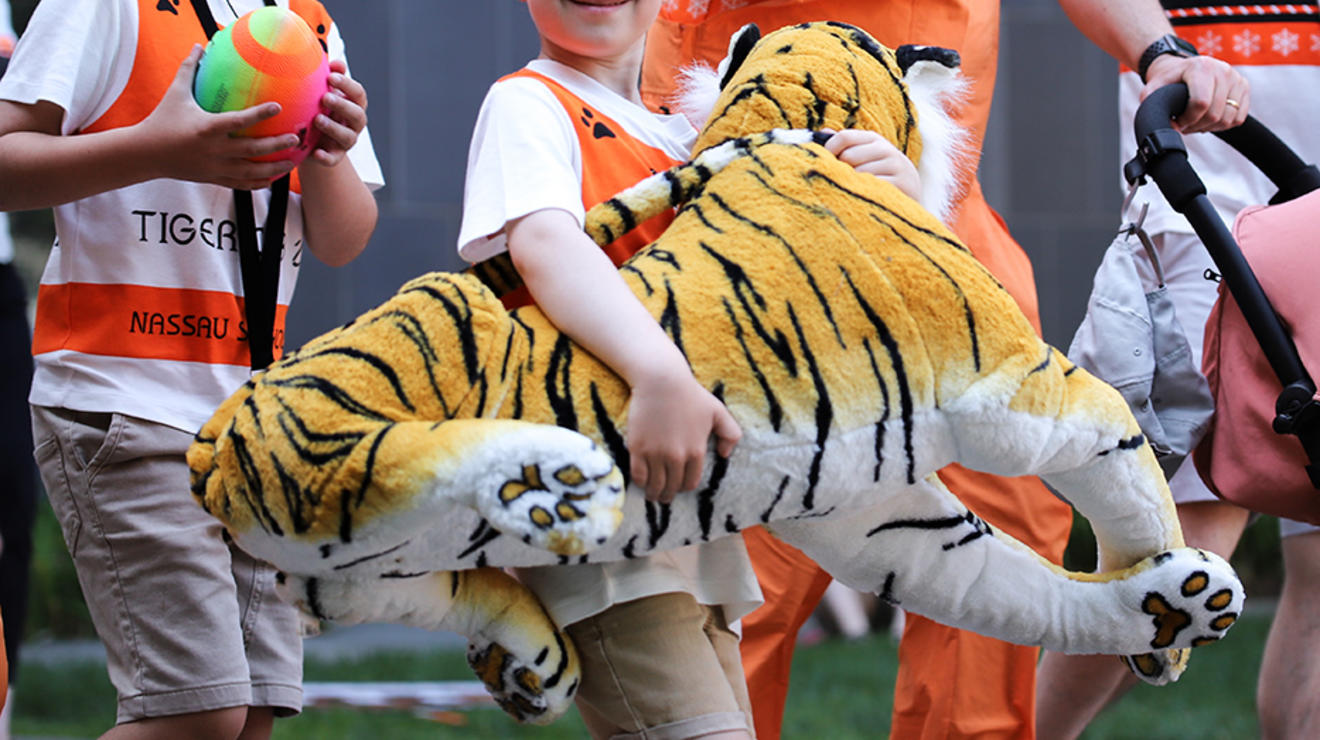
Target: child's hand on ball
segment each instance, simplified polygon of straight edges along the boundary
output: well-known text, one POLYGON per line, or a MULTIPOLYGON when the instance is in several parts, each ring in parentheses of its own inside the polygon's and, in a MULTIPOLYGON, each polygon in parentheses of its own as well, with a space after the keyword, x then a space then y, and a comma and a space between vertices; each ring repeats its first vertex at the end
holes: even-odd
POLYGON ((356 142, 359 134, 367 124, 367 96, 364 86, 346 75, 346 67, 341 60, 330 61, 330 89, 322 99, 322 112, 315 117, 313 125, 321 132, 321 136, 309 159, 325 166, 333 166, 339 163, 347 152, 356 142))
POLYGON ((196 45, 178 68, 175 78, 154 110, 140 124, 144 141, 151 142, 151 151, 156 155, 160 177, 215 184, 230 188, 261 189, 293 168, 288 161, 257 162, 251 158, 277 152, 298 144, 298 137, 294 134, 263 137, 238 137, 233 134, 278 114, 281 108, 275 103, 268 103, 233 112, 210 113, 202 109, 194 99, 191 89, 201 47, 196 45))

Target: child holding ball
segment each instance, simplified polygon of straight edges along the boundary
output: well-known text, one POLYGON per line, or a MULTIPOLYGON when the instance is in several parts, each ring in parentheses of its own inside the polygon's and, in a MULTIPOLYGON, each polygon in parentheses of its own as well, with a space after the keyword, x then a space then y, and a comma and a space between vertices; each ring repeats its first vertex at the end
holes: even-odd
MULTIPOLYGON (((632 388, 627 433, 631 481, 652 500, 667 501, 697 486, 712 434, 718 454, 728 455, 741 436, 739 427, 723 404, 695 380, 681 352, 628 289, 615 267, 659 235, 673 215, 659 216, 601 249, 582 230, 585 209, 643 178, 686 159, 697 132, 682 115, 655 115, 642 106, 638 85, 646 33, 659 10, 661 0, 525 0, 541 40, 540 57, 492 86, 479 114, 469 156, 459 252, 474 263, 507 251, 529 294, 556 326, 608 365, 632 388)), ((735 634, 729 624, 755 607, 761 597, 740 536, 733 536, 629 561, 526 569, 518 573, 575 641, 582 661, 582 682, 575 701, 594 738, 749 738, 752 724, 735 634)), ((846 130, 830 139, 826 147, 860 170, 890 173, 898 187, 920 191, 914 165, 876 133, 846 130)))
POLYGON ((284 222, 267 222, 272 182, 296 168, 289 160, 253 161, 299 144, 295 132, 255 138, 229 136, 277 114, 275 103, 219 114, 206 113, 192 99, 193 75, 209 31, 263 5, 262 0, 42 0, 0 83, 0 203, 0 210, 54 207, 58 237, 41 282, 34 333, 35 376, 30 396, 37 461, 76 569, 119 696, 117 722, 106 738, 261 738, 270 736, 274 716, 294 714, 301 708, 301 640, 295 611, 276 597, 271 569, 225 543, 218 524, 191 499, 185 449, 216 406, 249 378, 252 354, 279 354, 280 346, 247 339, 256 289, 244 285, 235 189, 251 190, 252 218, 265 234, 283 232, 284 242, 263 245, 280 256, 278 274, 264 278, 271 287, 267 337, 282 337, 283 318, 304 248, 332 266, 349 262, 364 248, 377 220, 373 194, 383 180, 366 132, 365 89, 348 76, 342 39, 322 5, 312 0, 280 0, 305 20, 330 59, 329 85, 312 125, 320 134, 315 151, 295 169, 284 222))

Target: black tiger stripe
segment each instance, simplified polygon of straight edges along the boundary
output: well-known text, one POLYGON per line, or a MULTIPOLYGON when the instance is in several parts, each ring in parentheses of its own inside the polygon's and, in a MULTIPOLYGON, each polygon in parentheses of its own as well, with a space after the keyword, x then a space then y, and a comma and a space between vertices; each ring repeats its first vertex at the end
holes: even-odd
POLYGON ((875 440, 874 446, 876 461, 873 473, 873 481, 879 482, 884 459, 883 454, 883 449, 886 432, 886 424, 890 416, 891 408, 889 389, 878 367, 874 351, 868 338, 863 338, 863 346, 867 353, 871 369, 882 396, 883 412, 876 423, 875 440))
POLYGON ((499 378, 502 385, 507 379, 508 364, 511 356, 514 336, 514 331, 510 330, 507 334, 505 347, 500 369, 499 378))
POLYGON ((392 311, 381 316, 380 320, 389 319, 393 322, 395 329, 404 335, 413 345, 425 369, 428 381, 434 396, 440 403, 445 418, 453 417, 436 377, 436 368, 441 364, 437 352, 420 320, 414 315, 401 311, 392 311))
POLYGON ((1137 434, 1132 437, 1123 439, 1119 441, 1114 449, 1101 451, 1098 455, 1103 457, 1112 451, 1121 450, 1130 450, 1140 448, 1146 441, 1143 434, 1137 434))
POLYGON ((577 429, 578 425, 572 397, 570 371, 573 353, 573 343, 567 335, 561 334, 557 339, 548 359, 545 380, 546 397, 555 416, 556 425, 570 429, 577 429))
MULTIPOLYGON (((821 307, 827 320, 834 329, 837 337, 839 331, 829 301, 819 287, 814 275, 800 257, 792 244, 775 230, 767 225, 756 222, 736 211, 718 195, 711 193, 710 198, 714 202, 731 217, 747 225, 756 231, 771 237, 780 243, 789 254, 804 277, 821 307)), ((713 252, 703 241, 702 246, 709 252, 713 252)))
POLYGON ((791 302, 788 302, 787 309, 790 321, 797 335, 803 358, 812 378, 816 391, 817 399, 815 412, 816 434, 816 451, 812 458, 807 477, 808 485, 803 498, 803 507, 808 510, 814 509, 814 494, 819 481, 822 461, 832 426, 833 416, 832 404, 827 386, 791 302))
POLYGON ((230 432, 230 440, 244 484, 238 487, 244 502, 264 531, 277 536, 283 536, 284 532, 276 518, 266 505, 266 497, 261 474, 248 447, 246 437, 235 429, 230 432))
POLYGON ((475 383, 479 369, 477 343, 474 329, 471 324, 471 308, 467 303, 466 296, 460 287, 449 285, 446 280, 447 287, 455 288, 454 293, 464 303, 461 307, 441 291, 428 285, 419 285, 403 290, 400 294, 412 292, 424 294, 438 303, 452 319, 452 325, 457 331, 460 350, 469 383, 475 383))
POLYGON ((901 529, 935 530, 950 529, 968 523, 968 515, 959 515, 929 519, 903 519, 885 523, 874 528, 867 533, 868 537, 887 531, 901 529))
POLYGON ((619 269, 620 272, 631 274, 638 278, 643 287, 647 296, 653 295, 655 291, 644 271, 640 269, 630 261, 622 265, 619 269))
MULTIPOLYGON (((484 534, 471 544, 456 557, 460 560, 469 556, 502 535, 500 531, 491 527, 484 534)), ((484 567, 484 551, 478 562, 478 567, 484 567)))
POLYGON ((848 188, 821 171, 814 169, 810 169, 802 176, 806 181, 821 180, 843 193, 885 212, 899 220, 906 226, 930 239, 947 245, 965 253, 969 253, 967 247, 956 240, 941 234, 929 228, 918 225, 891 208, 880 202, 848 188))
POLYGON ((779 485, 775 496, 772 500, 767 508, 761 514, 760 519, 762 523, 768 523, 776 506, 782 498, 791 479, 788 475, 783 476, 779 485))
POLYGON ((285 510, 288 522, 295 534, 304 534, 310 529, 311 521, 307 514, 307 510, 315 507, 315 502, 310 491, 306 491, 299 481, 286 470, 279 458, 274 452, 269 452, 268 457, 279 485, 279 492, 285 503, 285 510))
POLYGON ((898 239, 923 258, 941 274, 952 287, 961 304, 967 329, 974 369, 978 374, 981 370, 981 358, 979 344, 979 337, 974 312, 961 285, 944 267, 917 244, 902 234, 890 224, 884 221, 874 214, 870 214, 872 219, 886 228, 898 239))
POLYGON ((630 232, 637 224, 635 215, 632 209, 622 201, 617 198, 610 198, 606 203, 615 213, 619 218, 621 223, 622 229, 621 235, 630 232))
POLYGON ((857 302, 876 331, 878 340, 884 348, 896 377, 900 402, 900 418, 903 426, 904 440, 904 449, 907 462, 906 477, 908 484, 915 484, 914 423, 914 405, 901 350, 886 324, 871 305, 862 295, 845 270, 844 276, 857 302))
POLYGON ((392 366, 378 356, 354 347, 338 346, 316 351, 305 359, 309 360, 331 356, 342 356, 368 364, 385 378, 396 397, 408 411, 415 412, 416 410, 401 382, 397 373, 392 366))
MULTIPOLYGON (((554 633, 559 660, 555 670, 543 685, 547 689, 552 689, 558 685, 563 678, 568 667, 568 651, 562 635, 559 630, 555 630, 554 633)), ((553 624, 553 621, 547 613, 545 616, 546 621, 553 624)))
POLYGON ((409 545, 412 540, 407 540, 395 546, 382 551, 366 555, 345 563, 333 566, 333 570, 339 571, 351 568, 362 563, 370 561, 390 554, 409 545))
POLYGON ((655 502, 648 500, 645 504, 645 512, 649 535, 649 549, 654 550, 658 542, 668 529, 671 521, 672 507, 668 504, 655 502))
POLYGON ((882 587, 879 592, 878 597, 891 606, 898 606, 900 603, 894 594, 893 588, 896 577, 895 571, 890 571, 886 577, 882 587))
MULTIPOLYGON (((767 303, 740 265, 727 258, 712 248, 702 240, 699 245, 720 264, 730 285, 755 333, 779 360, 791 377, 797 377, 797 362, 787 338, 782 331, 776 328, 773 337, 759 318, 759 313, 767 310, 767 303)), ((728 308, 728 300, 726 296, 723 301, 728 308)))
POLYGON ((628 541, 622 550, 622 554, 625 559, 632 559, 636 558, 635 548, 638 537, 638 535, 633 535, 628 541))
POLYGON ((384 579, 412 579, 419 578, 431 575, 435 571, 425 571, 405 572, 394 570, 379 574, 379 578, 384 579))
POLYGON ((680 316, 677 300, 669 280, 665 278, 665 291, 666 299, 658 323, 681 353, 686 357, 687 352, 683 344, 682 322, 680 316))
POLYGON ((326 621, 330 619, 324 610, 320 600, 319 589, 319 579, 315 578, 310 578, 305 581, 304 593, 306 597, 306 603, 310 612, 319 620, 326 621))
POLYGON ((717 234, 724 234, 724 230, 718 227, 707 218, 704 211, 699 202, 691 202, 680 211, 680 215, 687 212, 692 212, 702 223, 704 227, 717 234))
POLYGON ((295 414, 286 406, 287 413, 277 415, 278 423, 287 440, 289 448, 293 450, 300 459, 314 466, 321 466, 348 458, 366 435, 360 432, 337 434, 320 434, 307 429, 301 417, 295 414), (322 446, 329 442, 340 443, 322 452, 316 452, 311 449, 312 445, 322 446))
POLYGON ((623 436, 615 425, 613 417, 601 397, 598 386, 593 382, 590 386, 590 394, 594 418, 601 439, 623 477, 623 488, 628 488, 631 474, 630 467, 630 455, 623 436))
POLYGON ((744 357, 748 367, 766 399, 768 405, 767 414, 773 430, 779 432, 783 419, 783 411, 772 386, 761 369, 747 342, 745 334, 734 310, 726 297, 721 300, 734 332, 735 339, 742 349, 744 357))
POLYGON ((669 201, 672 206, 676 206, 685 200, 685 190, 682 182, 677 172, 672 168, 663 173, 664 178, 669 185, 670 194, 669 201))
POLYGON ((1053 353, 1049 347, 1046 347, 1045 357, 1043 361, 1031 369, 1026 375, 1029 376, 1043 371, 1050 366, 1053 355, 1053 353))
POLYGON ((390 422, 389 416, 360 402, 348 391, 323 376, 306 374, 284 378, 267 378, 265 382, 269 386, 283 389, 316 391, 341 408, 346 412, 380 422, 390 422))
POLYGON ((709 541, 710 537, 715 506, 714 501, 724 477, 728 469, 729 462, 727 457, 716 454, 708 483, 697 495, 698 518, 702 541, 709 541))

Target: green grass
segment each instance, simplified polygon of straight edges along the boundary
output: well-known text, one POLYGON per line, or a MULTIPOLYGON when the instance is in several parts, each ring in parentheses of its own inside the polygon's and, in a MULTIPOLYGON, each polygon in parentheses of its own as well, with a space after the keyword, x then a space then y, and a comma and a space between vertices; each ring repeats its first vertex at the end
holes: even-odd
MULTIPOLYGON (((1185 678, 1171 687, 1140 686, 1100 716, 1084 736, 1086 740, 1195 737, 1205 740, 1255 737, 1254 684, 1268 621, 1265 617, 1246 615, 1226 641, 1196 650, 1185 678)), ((843 740, 883 737, 888 731, 896 658, 895 644, 882 635, 851 642, 831 640, 797 651, 783 737, 843 740)), ((548 727, 518 727, 497 710, 476 710, 459 715, 462 726, 446 725, 397 710, 310 709, 298 717, 277 722, 274 738, 281 740, 506 738, 575 739, 587 737, 579 718, 573 713, 548 727)), ((14 731, 17 735, 94 738, 113 721, 114 694, 100 665, 90 664, 53 667, 27 664, 17 691, 14 731)), ((340 681, 471 680, 463 659, 457 652, 377 655, 364 659, 331 663, 309 662, 305 670, 308 681, 340 681)))

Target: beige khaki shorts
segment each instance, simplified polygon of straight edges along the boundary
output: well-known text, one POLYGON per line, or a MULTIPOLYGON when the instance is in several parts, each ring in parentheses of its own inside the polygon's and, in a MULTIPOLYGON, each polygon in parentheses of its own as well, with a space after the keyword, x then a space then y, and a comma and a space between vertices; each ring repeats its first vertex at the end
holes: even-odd
POLYGON ((119 694, 117 722, 241 706, 270 706, 281 716, 296 713, 301 707, 302 644, 295 610, 275 596, 273 570, 223 542, 219 523, 201 509, 191 496, 185 454, 193 435, 167 426, 121 415, 32 407, 36 460, 73 561, 96 629, 106 649, 110 679, 119 694))
POLYGON ((582 659, 582 682, 575 702, 593 738, 668 740, 739 729, 752 733, 751 709, 741 665, 737 638, 725 622, 722 608, 699 605, 689 593, 668 593, 623 603, 567 627, 582 659))

